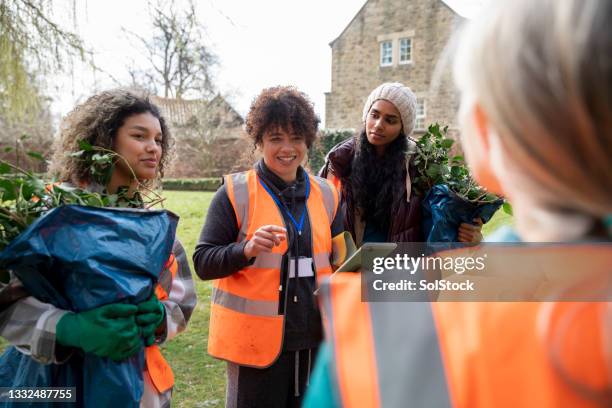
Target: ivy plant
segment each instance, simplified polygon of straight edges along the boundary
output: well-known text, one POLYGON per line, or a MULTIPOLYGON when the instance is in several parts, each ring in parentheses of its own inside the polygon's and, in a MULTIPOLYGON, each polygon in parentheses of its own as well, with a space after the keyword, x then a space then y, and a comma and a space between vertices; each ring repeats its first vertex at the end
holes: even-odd
MULTIPOLYGON (((97 207, 118 207, 149 208, 165 200, 156 193, 139 184, 139 190, 148 193, 144 198, 139 192, 129 198, 127 186, 120 187, 116 193, 112 194, 92 192, 65 184, 45 180, 39 175, 24 170, 4 160, 0 160, 0 250, 4 249, 17 236, 39 217, 51 209, 59 206, 72 204, 97 207)), ((114 167, 118 160, 123 160, 127 163, 123 157, 110 150, 92 146, 85 141, 80 141, 80 151, 69 153, 73 157, 81 158, 85 163, 91 180, 101 185, 107 185, 110 180, 114 167)), ((31 157, 43 160, 42 156, 34 152, 30 152, 31 157)))
MULTIPOLYGON (((413 184, 417 191, 424 194, 437 184, 447 184, 451 190, 463 198, 476 204, 493 202, 500 198, 496 195, 489 192, 477 183, 472 177, 463 156, 459 155, 451 156, 451 151, 455 141, 447 136, 448 132, 448 125, 442 128, 437 122, 429 126, 427 131, 416 143, 413 161, 417 169, 417 177, 413 180, 413 184)), ((511 213, 511 206, 506 202, 503 207, 506 212, 511 213)))

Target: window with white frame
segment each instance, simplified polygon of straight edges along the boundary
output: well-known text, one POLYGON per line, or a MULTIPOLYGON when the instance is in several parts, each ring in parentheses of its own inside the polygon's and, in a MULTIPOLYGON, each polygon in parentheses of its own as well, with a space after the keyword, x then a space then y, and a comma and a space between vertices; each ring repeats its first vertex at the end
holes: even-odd
POLYGON ((412 38, 401 38, 399 41, 399 64, 407 64, 412 62, 412 38))
POLYGON ((383 66, 391 66, 393 62, 393 45, 392 41, 384 41, 380 43, 380 65, 383 66))
POLYGON ((417 98, 415 129, 418 130, 425 130, 426 106, 426 102, 424 98, 420 97, 417 98))

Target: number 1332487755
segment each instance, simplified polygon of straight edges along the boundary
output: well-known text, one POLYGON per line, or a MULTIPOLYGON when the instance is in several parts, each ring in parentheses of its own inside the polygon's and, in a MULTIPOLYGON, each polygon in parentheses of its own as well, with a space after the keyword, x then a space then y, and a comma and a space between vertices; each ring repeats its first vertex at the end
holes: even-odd
POLYGON ((0 402, 53 402, 57 401, 66 402, 76 402, 76 387, 28 387, 18 388, 0 387, 0 402))

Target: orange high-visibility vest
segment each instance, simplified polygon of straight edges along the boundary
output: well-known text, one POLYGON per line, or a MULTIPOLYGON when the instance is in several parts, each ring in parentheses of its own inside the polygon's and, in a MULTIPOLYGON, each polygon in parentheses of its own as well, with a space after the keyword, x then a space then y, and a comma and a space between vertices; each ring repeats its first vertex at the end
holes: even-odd
MULTIPOLYGON (((605 338, 605 325, 609 324, 611 303, 597 302, 361 302, 362 283, 359 273, 337 273, 320 290, 324 315, 328 317, 327 337, 332 349, 332 384, 337 385, 338 399, 343 407, 485 407, 586 407, 611 406, 609 339, 605 338)), ((612 264, 612 252, 609 247, 589 247, 589 256, 598 257, 598 265, 608 265, 607 275, 612 264)))
MULTIPOLYGON (((253 264, 224 278, 215 280, 211 302, 208 351, 212 356, 241 365, 262 368, 269 366, 276 360, 282 349, 285 316, 279 313, 279 293, 289 281, 281 282, 281 264, 283 256, 288 250, 287 241, 282 241, 280 245, 273 248, 271 253, 259 253, 253 264)), ((266 225, 285 226, 282 214, 273 200, 259 182, 255 170, 225 176, 225 182, 228 196, 235 212, 239 230, 237 242, 248 241, 259 227, 266 225)), ((338 207, 338 195, 332 185, 322 178, 310 176, 310 194, 306 203, 312 239, 312 258, 318 284, 333 271, 330 262, 332 248, 331 225, 338 207)))
MULTIPOLYGON (((145 348, 145 360, 149 374, 153 384, 159 393, 163 393, 173 387, 174 383, 174 376, 171 368, 163 356, 157 344, 154 344, 145 348)), ((160 301, 168 298, 168 294, 172 285, 172 281, 178 271, 178 262, 172 253, 165 266, 164 270, 160 276, 160 280, 155 289, 155 293, 160 301)))
POLYGON ((341 192, 342 190, 342 184, 341 179, 331 172, 328 172, 327 179, 328 180, 334 185, 338 192, 341 192))

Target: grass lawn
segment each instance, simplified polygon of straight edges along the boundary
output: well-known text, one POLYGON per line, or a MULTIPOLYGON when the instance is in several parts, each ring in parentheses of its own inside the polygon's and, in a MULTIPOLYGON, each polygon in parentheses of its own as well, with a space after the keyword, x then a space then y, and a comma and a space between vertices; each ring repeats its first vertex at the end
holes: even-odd
MULTIPOLYGON (((173 396, 173 406, 182 407, 223 407, 225 398, 225 363, 212 358, 206 353, 207 345, 211 287, 210 282, 203 282, 193 274, 198 298, 198 303, 189 323, 187 330, 162 346, 162 352, 173 368, 175 379, 175 388, 173 396)), ((191 258, 203 224, 213 193, 209 192, 188 192, 166 191, 162 194, 167 198, 164 207, 178 214, 180 218, 177 234, 185 248, 193 271, 191 258)))
POLYGON ((507 225, 511 225, 512 221, 512 216, 508 215, 500 208, 495 214, 489 222, 483 226, 482 230, 484 237, 501 227, 507 225))
MULTIPOLYGON (((208 356, 206 352, 207 344, 211 286, 209 282, 203 282, 194 277, 198 299, 198 304, 189 324, 187 330, 166 344, 162 346, 162 351, 173 368, 176 383, 173 400, 173 406, 180 407, 224 407, 225 377, 225 364, 208 356)), ((167 191, 163 194, 167 199, 164 206, 181 217, 177 234, 185 247, 190 263, 192 254, 207 212, 213 193, 203 192, 183 192, 167 191)), ((511 223, 512 218, 500 210, 483 229, 485 235, 499 227, 511 223)), ((0 351, 5 342, 0 338, 0 351)))

